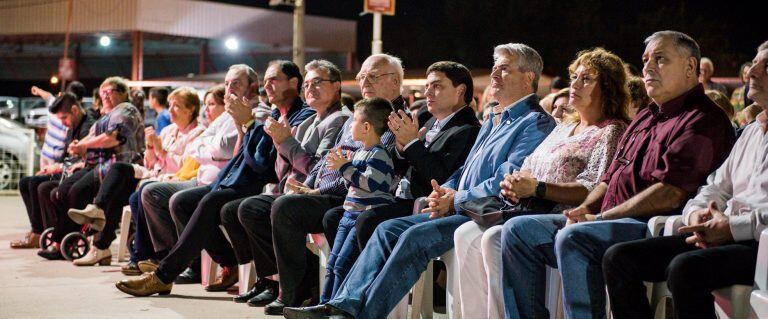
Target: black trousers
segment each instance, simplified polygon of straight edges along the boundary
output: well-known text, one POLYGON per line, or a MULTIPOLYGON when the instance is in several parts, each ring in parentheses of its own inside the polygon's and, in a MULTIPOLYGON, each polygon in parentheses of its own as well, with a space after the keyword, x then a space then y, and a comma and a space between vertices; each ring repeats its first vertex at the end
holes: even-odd
POLYGON ((39 199, 38 198, 38 188, 42 183, 50 181, 58 181, 62 175, 58 174, 53 174, 51 175, 40 175, 23 177, 19 182, 19 190, 27 211, 32 233, 40 234, 46 229, 46 216, 43 215, 39 199))
POLYGON ((68 233, 79 231, 81 226, 72 221, 67 214, 68 208, 82 208, 93 201, 94 197, 98 191, 100 184, 99 178, 91 168, 85 168, 75 172, 60 183, 57 191, 51 193, 52 208, 56 211, 57 220, 53 235, 53 241, 60 242, 68 233))
POLYGON ((716 318, 711 291, 737 284, 752 285, 754 276, 758 245, 756 241, 746 241, 705 249, 700 249, 685 242, 686 234, 677 236, 659 237, 626 242, 612 246, 603 257, 603 270, 611 303, 611 310, 615 318, 653 318, 653 312, 650 308, 643 282, 660 282, 666 280, 673 299, 675 318, 716 318))
POLYGON ((361 252, 364 248, 378 225, 387 220, 407 216, 412 215, 413 207, 415 200, 409 199, 404 199, 396 198, 396 202, 392 204, 375 208, 374 209, 362 212, 358 217, 355 224, 358 245, 361 252))
POLYGON ((56 209, 51 199, 52 194, 56 194, 60 180, 58 180, 47 181, 40 184, 37 189, 37 199, 43 220, 43 224, 44 228, 56 227, 58 218, 56 209))
MULTIPOLYGON (((107 173, 102 182, 94 201, 95 205, 104 210, 106 221, 104 228, 96 237, 94 244, 98 249, 108 249, 113 240, 116 238, 115 232, 120 222, 122 213, 122 208, 128 204, 128 200, 131 194, 136 190, 139 180, 135 178, 134 170, 132 165, 127 163, 118 162, 111 165, 107 173)), ((75 208, 84 208, 82 207, 72 207, 75 208)))
MULTIPOLYGON (((318 273, 319 269, 318 258, 306 248, 306 238, 309 233, 324 233, 323 220, 326 211, 342 205, 344 197, 335 195, 296 195, 292 194, 279 197, 272 204, 270 215, 272 223, 272 247, 263 243, 254 245, 264 253, 272 251, 275 255, 280 279, 280 298, 288 306, 298 306, 306 298, 306 291, 300 292, 300 287, 319 287, 318 273)), ((334 236, 337 229, 333 229, 334 236)))
MULTIPOLYGON (((227 203, 236 199, 253 195, 239 192, 233 189, 222 189, 214 191, 208 186, 201 186, 177 193, 176 200, 171 212, 175 220, 183 225, 177 225, 177 229, 183 229, 178 241, 165 258, 161 261, 156 273, 159 279, 165 283, 171 283, 184 270, 191 261, 199 256, 201 250, 205 249, 211 256, 215 260, 223 266, 230 267, 236 265, 236 259, 230 244, 219 227, 221 223, 220 216, 221 208, 227 203)), ((251 188, 260 190, 264 185, 251 188)))
POLYGON ((240 199, 228 203, 222 208, 221 215, 222 223, 226 230, 233 247, 239 265, 254 261, 257 276, 264 277, 276 274, 277 270, 275 258, 273 250, 258 249, 258 247, 272 247, 270 211, 273 203, 279 195, 258 195, 240 199))

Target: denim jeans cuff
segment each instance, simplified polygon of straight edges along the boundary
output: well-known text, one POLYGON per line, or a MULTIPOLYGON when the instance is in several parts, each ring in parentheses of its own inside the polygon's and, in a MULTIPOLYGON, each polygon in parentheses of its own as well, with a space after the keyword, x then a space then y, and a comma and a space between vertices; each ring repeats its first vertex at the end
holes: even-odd
POLYGON ((337 298, 326 303, 335 308, 342 310, 346 312, 354 317, 357 317, 359 313, 362 306, 362 302, 358 300, 350 299, 344 299, 340 300, 337 298))

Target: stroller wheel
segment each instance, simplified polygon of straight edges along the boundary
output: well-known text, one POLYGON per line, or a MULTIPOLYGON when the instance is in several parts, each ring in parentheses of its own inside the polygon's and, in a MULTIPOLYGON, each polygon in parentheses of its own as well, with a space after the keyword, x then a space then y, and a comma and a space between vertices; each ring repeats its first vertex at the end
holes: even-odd
POLYGON ((39 245, 42 250, 46 250, 48 247, 52 245, 53 241, 52 242, 52 237, 54 229, 53 227, 48 227, 50 228, 45 229, 43 233, 41 234, 40 239, 39 245))
POLYGON ((65 236, 62 241, 60 246, 60 250, 62 255, 66 260, 71 261, 75 259, 79 259, 87 254, 90 248, 90 243, 85 235, 76 231, 65 236))

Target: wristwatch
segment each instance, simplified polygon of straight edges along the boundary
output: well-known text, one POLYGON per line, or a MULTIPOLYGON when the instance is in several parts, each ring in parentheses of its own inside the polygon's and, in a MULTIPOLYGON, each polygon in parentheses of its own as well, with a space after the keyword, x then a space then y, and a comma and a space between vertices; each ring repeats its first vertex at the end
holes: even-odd
POLYGON ((541 181, 538 181, 535 190, 535 196, 539 198, 544 198, 544 197, 546 193, 546 183, 541 181))
POLYGON ((595 221, 603 221, 603 218, 602 213, 599 213, 595 215, 595 221))

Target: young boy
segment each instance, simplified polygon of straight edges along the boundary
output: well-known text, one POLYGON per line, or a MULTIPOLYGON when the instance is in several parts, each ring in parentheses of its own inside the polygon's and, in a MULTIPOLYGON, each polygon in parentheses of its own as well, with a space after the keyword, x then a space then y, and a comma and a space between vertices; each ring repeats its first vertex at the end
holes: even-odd
POLYGON ((340 222, 334 244, 327 265, 326 280, 321 297, 321 304, 329 301, 336 293, 360 252, 357 244, 355 226, 356 217, 362 212, 380 206, 394 202, 394 198, 389 192, 394 173, 393 164, 390 154, 380 142, 381 136, 387 128, 387 119, 392 109, 390 102, 380 98, 363 99, 354 106, 354 115, 351 129, 352 139, 363 144, 363 147, 353 154, 342 154, 341 150, 332 151, 326 158, 328 167, 340 171, 345 179, 349 189, 343 205, 345 212, 340 222))

